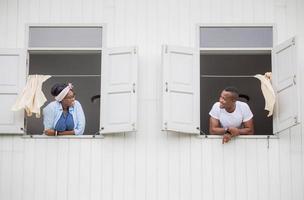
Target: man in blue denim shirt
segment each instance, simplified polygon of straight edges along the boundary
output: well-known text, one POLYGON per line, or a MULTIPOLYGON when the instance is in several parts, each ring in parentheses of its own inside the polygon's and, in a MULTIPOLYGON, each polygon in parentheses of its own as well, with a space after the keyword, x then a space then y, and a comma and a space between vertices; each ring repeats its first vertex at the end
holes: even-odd
POLYGON ((55 97, 56 101, 54 101, 49 104, 43 109, 43 113, 44 133, 49 136, 60 135, 83 135, 85 128, 85 118, 83 110, 81 105, 75 98, 75 94, 73 90, 73 86, 69 83, 70 84, 55 84, 51 90, 51 94, 55 97))

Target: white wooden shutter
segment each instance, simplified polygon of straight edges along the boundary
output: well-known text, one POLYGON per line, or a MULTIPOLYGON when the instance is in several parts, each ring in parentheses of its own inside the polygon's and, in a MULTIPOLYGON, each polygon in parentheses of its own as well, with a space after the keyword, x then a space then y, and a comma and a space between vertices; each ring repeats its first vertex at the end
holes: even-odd
POLYGON ((26 59, 24 50, 12 49, 0 49, 0 112, 0 133, 10 134, 23 133, 24 127, 24 111, 13 112, 11 109, 12 105, 14 104, 17 97, 23 88, 25 84, 26 74, 26 59))
POLYGON ((162 106, 163 115, 162 118, 162 129, 171 131, 198 134, 200 133, 200 117, 199 90, 200 86, 199 57, 199 51, 191 48, 164 45, 163 48, 163 61, 162 65, 163 71, 162 106))
POLYGON ((111 133, 136 131, 137 127, 137 98, 138 94, 137 87, 137 64, 138 66, 137 49, 134 47, 125 47, 121 48, 112 48, 103 50, 101 80, 101 132, 102 134, 111 133))
POLYGON ((297 69, 296 54, 296 41, 294 37, 288 40, 277 46, 273 50, 273 62, 274 66, 273 68, 274 76, 273 76, 276 88, 277 97, 276 108, 274 117, 275 119, 275 123, 274 132, 277 133, 299 123, 299 89, 297 81, 298 75, 297 69))

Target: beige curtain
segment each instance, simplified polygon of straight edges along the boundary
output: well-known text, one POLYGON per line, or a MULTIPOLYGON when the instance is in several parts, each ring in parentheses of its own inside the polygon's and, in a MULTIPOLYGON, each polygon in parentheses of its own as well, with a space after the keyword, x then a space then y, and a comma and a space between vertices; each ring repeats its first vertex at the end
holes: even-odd
POLYGON ((270 117, 273 113, 275 102, 275 93, 271 83, 271 72, 268 72, 264 75, 258 74, 254 76, 256 78, 260 80, 261 82, 261 88, 265 101, 265 110, 268 110, 269 112, 267 116, 270 117))
POLYGON ((42 91, 42 86, 43 82, 50 78, 52 76, 46 75, 29 75, 27 81, 26 86, 18 97, 15 103, 12 107, 12 110, 15 111, 22 109, 26 109, 25 110, 28 116, 31 116, 33 112, 34 113, 35 113, 37 118, 40 118, 40 110, 41 106, 45 103, 47 99, 46 98, 42 91))

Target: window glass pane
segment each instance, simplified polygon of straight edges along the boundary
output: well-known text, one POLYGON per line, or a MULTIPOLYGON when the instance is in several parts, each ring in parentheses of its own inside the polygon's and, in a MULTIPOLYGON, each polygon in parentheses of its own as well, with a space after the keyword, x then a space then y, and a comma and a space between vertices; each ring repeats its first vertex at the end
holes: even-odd
POLYGON ((102 48, 102 27, 29 27, 29 47, 40 47, 47 48, 45 47, 53 48, 57 48, 55 47, 62 48, 102 48))
POLYGON ((273 32, 272 27, 200 27, 200 47, 203 48, 259 48, 257 47, 264 48, 271 48, 273 45, 273 32))

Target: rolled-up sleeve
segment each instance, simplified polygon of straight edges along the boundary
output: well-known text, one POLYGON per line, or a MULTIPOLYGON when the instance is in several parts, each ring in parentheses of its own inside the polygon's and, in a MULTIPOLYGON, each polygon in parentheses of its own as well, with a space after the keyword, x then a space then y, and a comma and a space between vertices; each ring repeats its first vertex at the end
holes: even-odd
POLYGON ((83 135, 85 128, 85 116, 81 105, 78 101, 75 106, 76 106, 76 113, 77 121, 76 126, 74 130, 75 131, 75 135, 83 135))

